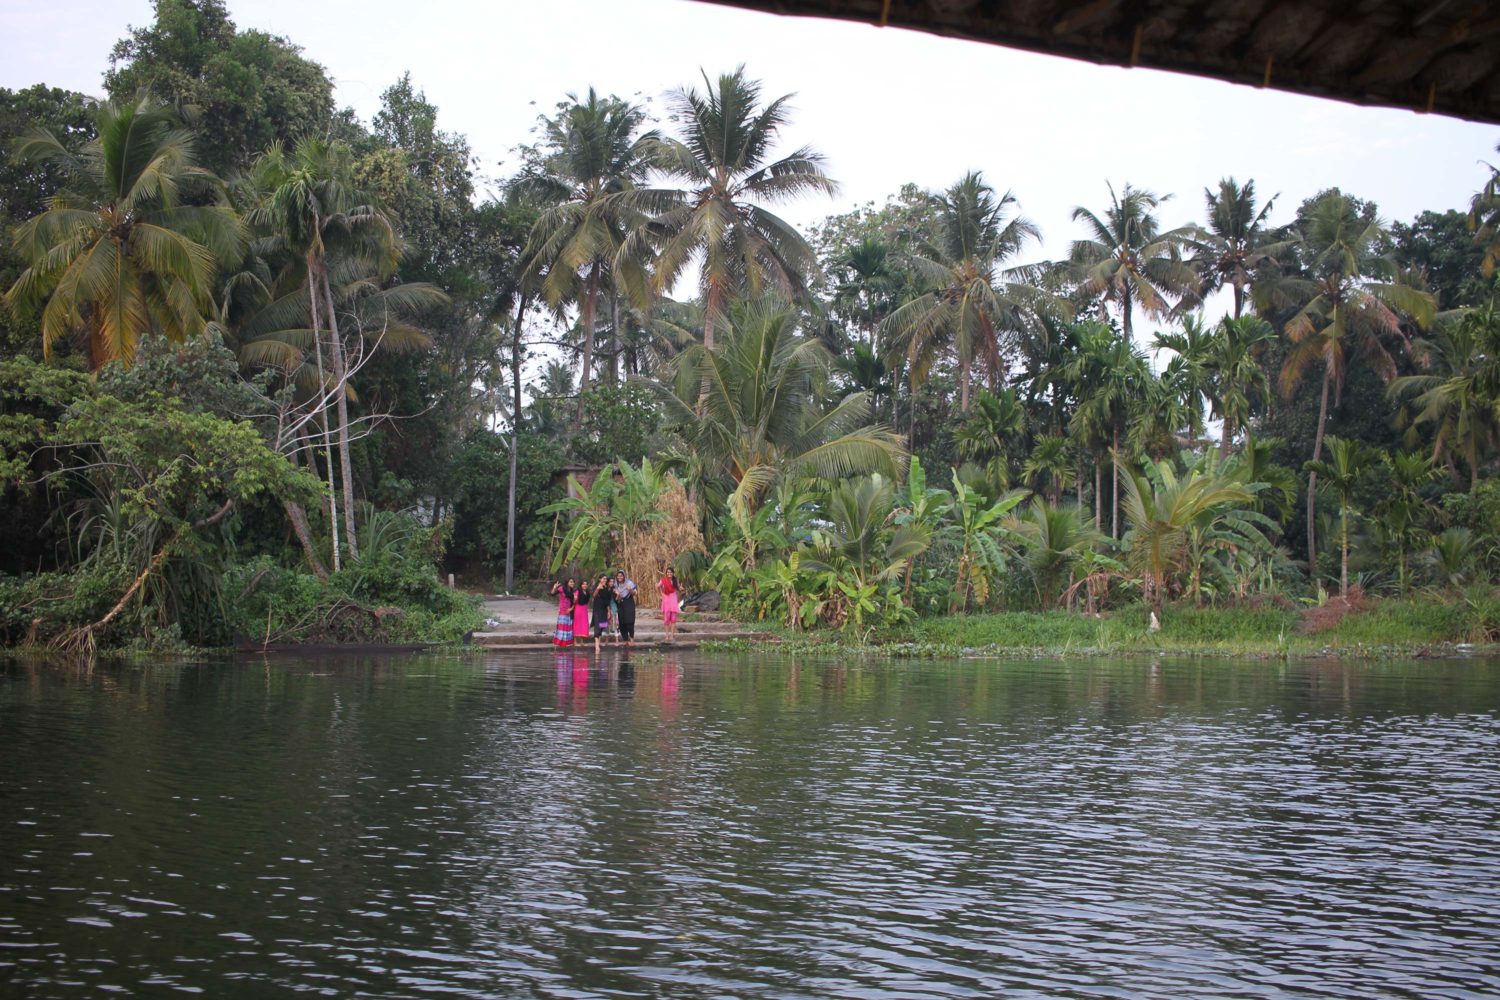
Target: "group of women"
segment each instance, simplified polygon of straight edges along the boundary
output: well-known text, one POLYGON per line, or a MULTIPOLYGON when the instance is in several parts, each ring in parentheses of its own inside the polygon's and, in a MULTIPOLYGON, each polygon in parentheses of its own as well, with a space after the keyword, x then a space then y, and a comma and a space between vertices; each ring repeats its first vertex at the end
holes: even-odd
MULTIPOLYGON (((637 585, 620 569, 613 576, 602 574, 591 588, 587 581, 571 577, 554 585, 551 592, 560 598, 553 645, 567 647, 585 643, 592 630, 596 654, 600 651, 602 639, 613 629, 617 640, 633 648, 635 635, 637 585)), ((679 589, 675 571, 669 568, 658 582, 658 589, 662 596, 662 613, 666 642, 673 642, 680 608, 679 589)))

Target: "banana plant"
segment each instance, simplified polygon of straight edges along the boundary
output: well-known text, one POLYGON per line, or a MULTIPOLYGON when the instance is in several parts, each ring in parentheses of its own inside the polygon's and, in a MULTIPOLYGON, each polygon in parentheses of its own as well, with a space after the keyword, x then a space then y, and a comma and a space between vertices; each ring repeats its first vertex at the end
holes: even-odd
POLYGON ((866 626, 866 620, 881 613, 881 608, 876 601, 878 585, 874 583, 860 583, 856 581, 838 580, 837 586, 842 598, 845 627, 852 625, 857 634, 863 639, 868 636, 869 630, 866 626))
MULTIPOLYGON (((953 506, 953 497, 945 490, 928 487, 926 476, 919 459, 914 454, 910 459, 908 474, 898 497, 893 519, 898 526, 915 525, 926 531, 930 540, 939 535, 953 506)), ((908 562, 905 570, 902 590, 904 599, 910 600, 913 570, 919 560, 915 558, 908 562)))
POLYGON ((820 589, 809 566, 802 561, 802 551, 794 550, 784 557, 758 571, 756 575, 760 588, 759 616, 763 619, 777 612, 784 612, 787 624, 796 630, 806 630, 816 623, 824 609, 825 601, 817 596, 820 589))
POLYGON ((655 504, 665 485, 664 472, 649 459, 644 459, 638 469, 625 462, 602 467, 591 486, 584 488, 575 477, 569 476, 570 496, 539 509, 538 514, 568 514, 568 527, 554 557, 551 568, 554 573, 565 564, 597 564, 628 548, 632 534, 664 518, 665 514, 655 510, 655 504))
POLYGON ((950 529, 955 538, 959 552, 954 590, 950 603, 950 613, 968 610, 970 595, 981 605, 988 602, 992 580, 1006 568, 1006 547, 1013 547, 1021 541, 1020 536, 1003 523, 1005 516, 1028 496, 1028 490, 1012 491, 986 506, 982 495, 976 490, 964 484, 955 470, 953 474, 953 523, 950 529))

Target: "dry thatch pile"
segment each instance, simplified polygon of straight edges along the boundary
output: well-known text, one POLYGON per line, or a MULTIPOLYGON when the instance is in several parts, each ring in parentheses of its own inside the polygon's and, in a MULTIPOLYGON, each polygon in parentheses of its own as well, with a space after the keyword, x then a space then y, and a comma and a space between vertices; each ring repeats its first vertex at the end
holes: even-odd
POLYGON ((623 566, 639 588, 638 605, 647 608, 660 607, 660 594, 656 584, 667 568, 684 552, 705 551, 705 543, 698 526, 698 513, 679 480, 668 474, 665 486, 654 508, 665 516, 651 523, 644 529, 622 539, 620 545, 623 566))
POLYGON ((1492 0, 1389 0, 1355 3, 1340 0, 874 0, 716 0, 721 3, 779 13, 830 17, 913 29, 1112 65, 1149 67, 1354 102, 1439 113, 1491 123, 1500 122, 1500 6, 1492 0))

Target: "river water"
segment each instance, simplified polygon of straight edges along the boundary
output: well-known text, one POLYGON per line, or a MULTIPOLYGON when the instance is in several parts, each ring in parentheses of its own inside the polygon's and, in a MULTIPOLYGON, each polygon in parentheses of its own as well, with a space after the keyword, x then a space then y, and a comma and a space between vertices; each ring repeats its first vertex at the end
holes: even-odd
POLYGON ((0 994, 34 998, 118 995, 413 997, 1497 996, 1500 984, 1500 664, 1481 661, 1359 664, 1117 660, 830 663, 755 656, 606 657, 530 656, 281 659, 81 670, 22 663, 0 666, 0 994))

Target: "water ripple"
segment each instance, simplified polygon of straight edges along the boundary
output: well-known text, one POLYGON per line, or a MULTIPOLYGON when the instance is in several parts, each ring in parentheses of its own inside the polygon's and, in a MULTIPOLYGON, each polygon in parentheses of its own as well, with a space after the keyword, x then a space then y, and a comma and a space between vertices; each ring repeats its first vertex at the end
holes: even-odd
POLYGON ((78 674, 20 663, 0 669, 0 728, 8 750, 0 791, 0 980, 39 1000, 100 992, 485 997, 1500 996, 1500 666, 1479 661, 1369 666, 1112 662, 816 665, 769 658, 652 658, 634 663, 565 658, 422 658, 159 667, 78 674))

